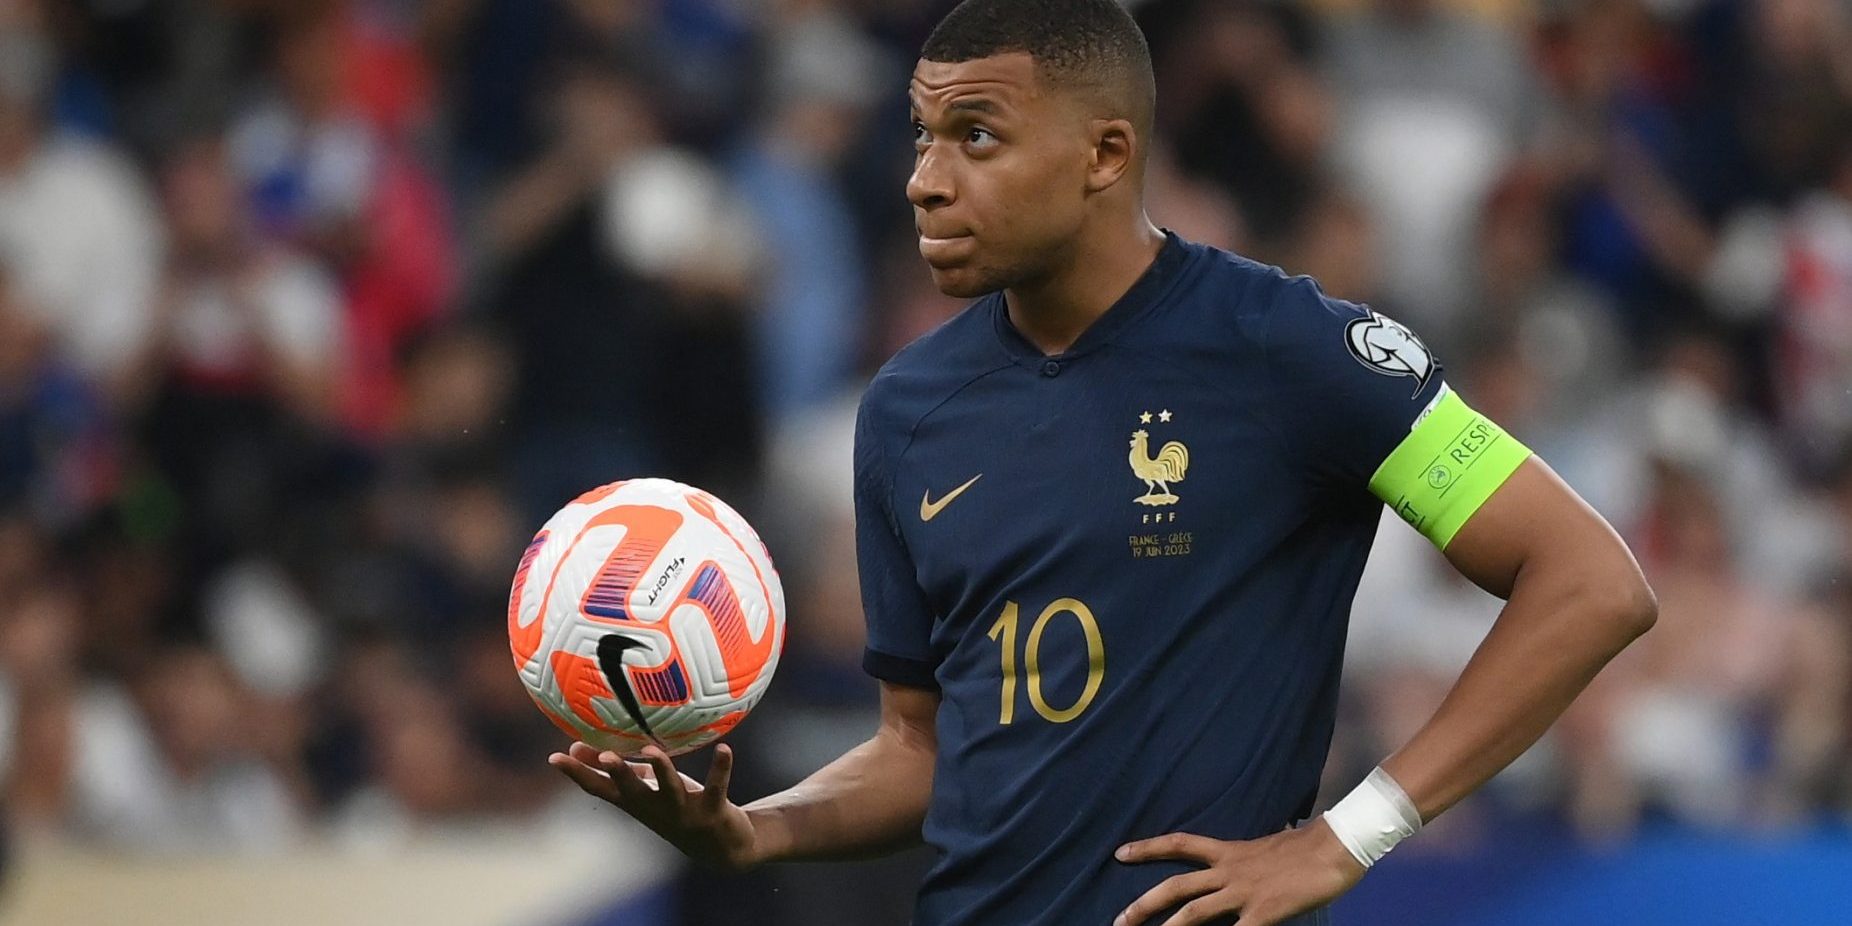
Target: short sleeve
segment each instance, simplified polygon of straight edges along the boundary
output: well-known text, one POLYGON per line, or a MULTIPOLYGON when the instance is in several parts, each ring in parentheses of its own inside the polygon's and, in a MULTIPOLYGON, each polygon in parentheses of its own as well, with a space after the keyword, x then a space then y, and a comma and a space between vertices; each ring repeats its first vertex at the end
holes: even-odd
POLYGON ((1407 327, 1369 308, 1324 295, 1310 278, 1298 277, 1285 281, 1268 316, 1265 347, 1272 390, 1272 417, 1296 465, 1304 468, 1319 491, 1366 491, 1377 468, 1409 436, 1412 426, 1443 390, 1441 366, 1421 340, 1407 327))
POLYGON ((872 396, 864 399, 856 426, 854 490, 857 559, 867 632, 864 668, 872 677, 912 687, 936 689, 936 662, 929 644, 934 615, 918 583, 891 507, 893 472, 876 421, 878 414, 872 396))

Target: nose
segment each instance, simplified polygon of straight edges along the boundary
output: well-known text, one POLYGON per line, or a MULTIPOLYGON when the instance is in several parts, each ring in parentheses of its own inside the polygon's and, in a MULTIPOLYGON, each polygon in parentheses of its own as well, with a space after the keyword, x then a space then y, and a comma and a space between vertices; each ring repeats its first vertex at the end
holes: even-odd
POLYGON ((932 211, 952 204, 956 199, 948 165, 934 147, 928 147, 916 160, 915 168, 907 184, 907 195, 913 206, 924 211, 932 211))

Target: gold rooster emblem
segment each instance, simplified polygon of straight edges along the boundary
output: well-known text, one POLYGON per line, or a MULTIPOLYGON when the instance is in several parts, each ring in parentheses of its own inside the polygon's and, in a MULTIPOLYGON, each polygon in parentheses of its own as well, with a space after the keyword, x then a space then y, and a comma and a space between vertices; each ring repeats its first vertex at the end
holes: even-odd
POLYGON ((1146 483, 1148 492, 1134 499, 1137 503, 1150 506, 1174 505, 1179 499, 1170 490, 1170 483, 1184 481, 1189 463, 1189 453, 1185 445, 1177 441, 1166 442, 1154 457, 1150 457, 1147 432, 1141 429, 1133 432, 1130 442, 1129 462, 1134 475, 1146 483))

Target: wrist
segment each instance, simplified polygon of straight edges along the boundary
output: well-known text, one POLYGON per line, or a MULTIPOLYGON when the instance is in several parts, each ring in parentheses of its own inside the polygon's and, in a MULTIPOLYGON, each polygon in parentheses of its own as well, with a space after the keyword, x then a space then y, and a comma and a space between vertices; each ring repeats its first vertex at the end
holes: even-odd
POLYGON ((1323 820, 1355 861, 1365 869, 1371 867, 1403 840, 1419 832, 1423 823, 1416 807, 1393 777, 1379 767, 1371 772, 1360 785, 1323 815, 1323 820))
POLYGON ((734 867, 742 870, 781 860, 789 854, 791 847, 791 834, 781 811, 777 807, 756 802, 743 808, 747 820, 750 840, 748 845, 734 862, 734 867))
POLYGON ((1350 849, 1331 827, 1330 823, 1322 815, 1309 821, 1300 827, 1316 838, 1319 855, 1322 861, 1333 870, 1349 873, 1367 872, 1368 866, 1361 865, 1350 849))

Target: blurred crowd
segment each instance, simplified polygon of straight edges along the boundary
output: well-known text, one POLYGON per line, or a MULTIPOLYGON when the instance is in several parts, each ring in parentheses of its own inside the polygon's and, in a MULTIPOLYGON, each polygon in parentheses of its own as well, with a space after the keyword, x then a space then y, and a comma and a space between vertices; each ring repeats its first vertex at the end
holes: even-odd
MULTIPOLYGON (((639 473, 678 477, 733 500, 767 535, 791 595, 791 645, 769 701, 737 734, 747 795, 796 780, 872 730, 873 683, 862 675, 848 485, 853 409, 861 383, 892 352, 960 308, 934 291, 917 255, 903 184, 912 161, 903 94, 915 52, 948 0, 0 0, 0 793, 12 832, 136 851, 280 851, 314 838, 367 846, 544 810, 563 784, 543 763, 560 738, 528 701, 508 661, 506 586, 527 536, 558 506, 591 486, 639 473)), ((1662 602, 1659 627, 1612 667, 1544 744, 1458 815, 1457 840, 1489 813, 1538 813, 1605 840, 1658 820, 1731 829, 1789 826, 1852 812, 1852 6, 1841 0, 1148 0, 1134 4, 1159 64, 1160 120, 1150 187, 1152 217, 1185 235, 1318 277, 1334 295, 1370 303, 1423 333, 1463 392, 1542 454, 1630 540, 1662 602)), ((1427 718, 1498 609, 1393 518, 1359 594, 1333 778, 1340 791, 1427 718)), ((900 895, 843 922, 904 921, 909 863, 790 881, 768 903, 821 915, 806 896, 900 895)))

